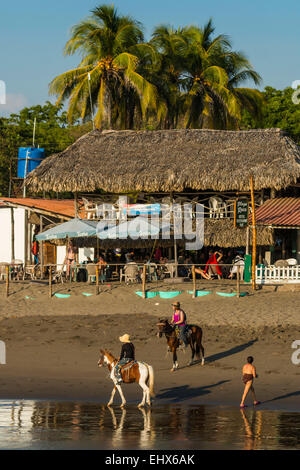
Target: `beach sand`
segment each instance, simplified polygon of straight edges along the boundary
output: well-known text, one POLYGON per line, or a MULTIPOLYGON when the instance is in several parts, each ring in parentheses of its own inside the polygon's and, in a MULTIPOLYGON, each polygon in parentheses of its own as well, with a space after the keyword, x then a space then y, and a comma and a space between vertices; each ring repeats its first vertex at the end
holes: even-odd
MULTIPOLYGON (((156 396, 153 403, 219 404, 239 406, 243 385, 241 379, 241 369, 248 355, 253 355, 259 376, 255 383, 257 398, 262 401, 265 409, 281 409, 300 410, 300 366, 292 363, 292 342, 300 338, 300 291, 266 288, 252 293, 250 286, 241 286, 241 291, 250 294, 241 298, 217 296, 216 291, 231 291, 235 289, 234 283, 199 283, 198 288, 211 290, 212 294, 194 299, 187 292, 192 286, 184 283, 176 286, 159 284, 152 286, 152 290, 181 290, 185 292, 174 298, 181 302, 189 321, 202 327, 206 361, 205 367, 198 364, 187 367, 191 351, 178 353, 180 369, 174 373, 170 371, 172 364, 171 354, 167 354, 166 338, 157 338, 157 320, 161 318, 171 318, 171 299, 163 299, 158 296, 145 300, 134 294, 141 286, 101 286, 101 295, 83 296, 83 292, 95 293, 95 287, 76 283, 53 286, 54 291, 72 295, 68 298, 49 298, 47 283, 11 283, 9 297, 5 298, 5 284, 0 285, 0 339, 6 343, 6 365, 0 365, 0 399, 51 399, 107 402, 112 388, 107 369, 97 367, 100 348, 106 348, 118 357, 121 347, 118 337, 129 332, 136 347, 136 358, 154 366, 156 396)), ((124 385, 124 393, 129 403, 138 403, 141 398, 141 389, 135 385, 124 385)), ((116 405, 121 402, 116 395, 116 405)))

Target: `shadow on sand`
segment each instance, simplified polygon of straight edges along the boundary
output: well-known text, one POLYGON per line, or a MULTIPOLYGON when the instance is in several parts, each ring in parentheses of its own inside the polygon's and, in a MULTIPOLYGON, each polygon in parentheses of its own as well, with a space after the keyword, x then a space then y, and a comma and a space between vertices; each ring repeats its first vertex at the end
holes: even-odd
POLYGON ((274 401, 281 400, 292 397, 300 396, 300 391, 296 391, 294 392, 293 392, 283 395, 273 398, 272 399, 261 402, 262 404, 269 403, 274 401))
POLYGON ((254 344, 254 343, 258 341, 259 340, 255 339, 243 344, 234 347, 226 351, 221 352, 205 358, 205 362, 207 363, 211 363, 220 359, 236 354, 243 351, 254 344))
POLYGON ((191 387, 188 385, 184 385, 176 387, 162 389, 161 392, 156 395, 156 398, 161 399, 169 399, 173 402, 178 402, 193 398, 199 397, 205 395, 210 394, 212 388, 217 387, 225 383, 230 382, 230 380, 223 380, 211 385, 200 387, 191 387))

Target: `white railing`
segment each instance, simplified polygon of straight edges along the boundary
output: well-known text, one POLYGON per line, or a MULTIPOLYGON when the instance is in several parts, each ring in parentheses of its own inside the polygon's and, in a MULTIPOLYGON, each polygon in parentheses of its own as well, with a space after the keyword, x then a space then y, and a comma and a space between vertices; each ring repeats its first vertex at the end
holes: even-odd
POLYGON ((262 284, 283 283, 300 283, 300 265, 291 266, 283 267, 277 267, 272 265, 270 266, 256 266, 256 280, 257 284, 262 284))

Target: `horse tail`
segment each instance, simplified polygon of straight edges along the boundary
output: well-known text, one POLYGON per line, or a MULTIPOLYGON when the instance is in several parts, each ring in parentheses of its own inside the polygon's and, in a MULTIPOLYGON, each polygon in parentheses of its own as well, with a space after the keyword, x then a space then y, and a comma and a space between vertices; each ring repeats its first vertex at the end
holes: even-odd
POLYGON ((147 364, 148 371, 149 375, 149 384, 150 394, 153 398, 155 396, 154 387, 154 371, 152 366, 147 364))

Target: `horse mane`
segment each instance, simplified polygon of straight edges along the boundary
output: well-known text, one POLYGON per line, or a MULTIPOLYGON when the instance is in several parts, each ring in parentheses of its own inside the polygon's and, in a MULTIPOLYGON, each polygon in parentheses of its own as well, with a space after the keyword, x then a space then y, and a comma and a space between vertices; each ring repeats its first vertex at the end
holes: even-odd
POLYGON ((104 350, 100 350, 108 357, 109 361, 110 359, 113 363, 113 361, 117 361, 117 360, 109 350, 105 349, 104 350))

